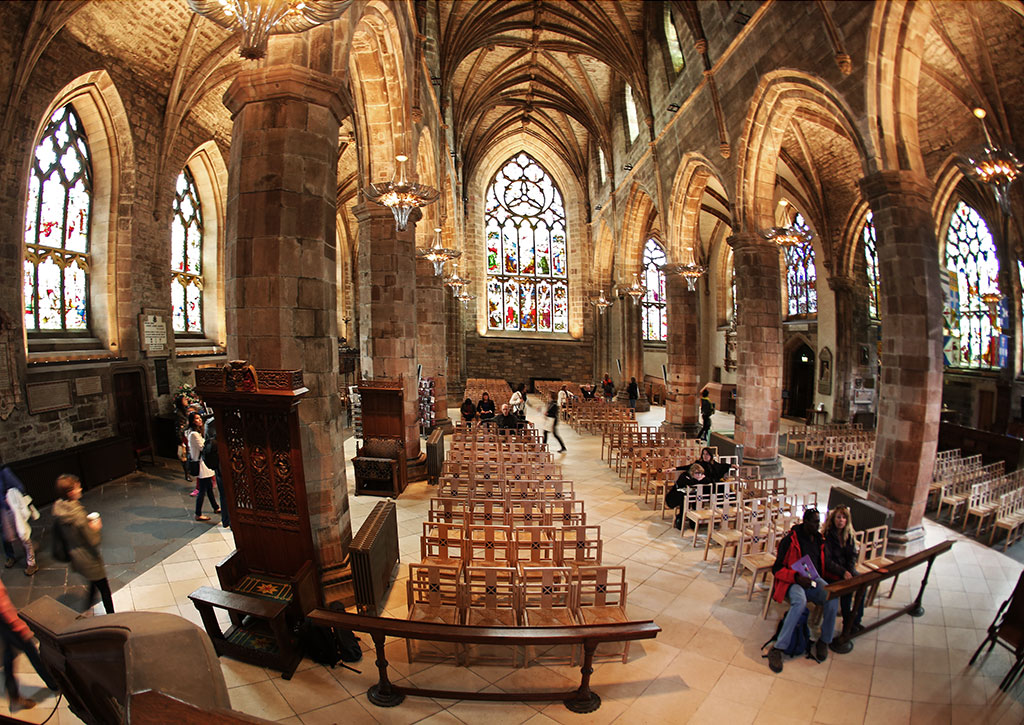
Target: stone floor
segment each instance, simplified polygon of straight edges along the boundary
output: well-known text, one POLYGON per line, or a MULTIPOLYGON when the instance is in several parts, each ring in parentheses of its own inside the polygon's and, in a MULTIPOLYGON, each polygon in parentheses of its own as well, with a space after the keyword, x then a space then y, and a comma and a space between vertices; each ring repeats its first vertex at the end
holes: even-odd
MULTIPOLYGON (((222 658, 222 666, 236 710, 287 723, 527 723, 730 723, 988 723, 1007 725, 1024 722, 1024 683, 1003 695, 996 686, 1010 664, 1009 654, 999 648, 980 665, 968 669, 967 662, 1002 600, 1008 596, 1023 567, 1013 559, 929 521, 925 525, 928 545, 951 537, 959 543, 936 563, 924 600, 926 614, 918 619, 905 617, 857 640, 854 651, 819 664, 809 660, 788 660, 781 675, 773 675, 760 655, 760 645, 771 636, 782 607, 774 606, 767 622, 760 617, 763 593, 747 602, 743 585, 730 589, 730 577, 709 563, 600 461, 600 439, 577 435, 563 424, 561 431, 569 451, 560 458, 586 504, 589 522, 601 524, 607 564, 625 563, 630 584, 629 608, 636 619, 653 618, 663 630, 656 640, 632 644, 628 664, 606 660, 596 666, 592 682, 604 703, 596 713, 579 717, 559 703, 485 703, 409 698, 396 709, 378 709, 365 699, 365 690, 375 679, 371 656, 359 663, 362 674, 317 666, 306 660, 290 682, 277 673, 222 658)), ((186 595, 200 585, 215 583, 214 566, 232 547, 231 533, 212 525, 195 538, 178 540, 174 549, 114 594, 118 609, 165 611, 199 621, 186 595)), ((404 642, 394 640, 387 649, 395 679, 420 686, 471 689, 569 688, 578 682, 578 668, 563 666, 457 668, 441 664, 407 663, 404 642)), ((418 560, 418 534, 433 488, 417 482, 398 500, 402 561, 418 560)), ((827 492, 838 481, 788 458, 784 462, 791 490, 827 492)), ((41 683, 22 658, 18 663, 24 693, 41 700, 39 708, 17 715, 42 722, 55 704, 36 689, 41 683)), ((912 599, 919 575, 901 577, 892 600, 881 597, 865 621, 912 599)), ((388 616, 405 617, 405 582, 398 581, 388 601, 388 616)), ((351 499, 355 528, 377 500, 370 496, 351 499)), ((731 416, 716 414, 715 430, 731 429, 731 416)), ((644 424, 657 424, 663 408, 640 415, 644 424)), ((63 705, 58 711, 60 723, 78 722, 63 705)), ((108 542, 117 526, 106 518, 108 542)), ((185 510, 178 514, 183 522, 191 521, 185 510)), ((3 580, 22 575, 11 569, 3 580)))

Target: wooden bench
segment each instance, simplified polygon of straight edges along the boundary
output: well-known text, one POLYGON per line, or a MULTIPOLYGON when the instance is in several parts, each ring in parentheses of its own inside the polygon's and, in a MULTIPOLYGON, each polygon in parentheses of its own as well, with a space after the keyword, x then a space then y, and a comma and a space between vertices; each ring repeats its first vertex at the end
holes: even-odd
POLYGON ((302 657, 291 636, 286 618, 289 601, 267 599, 203 586, 188 596, 200 614, 206 630, 218 655, 225 655, 241 661, 282 671, 284 680, 291 679, 302 657), (215 608, 227 610, 232 625, 226 633, 222 631, 214 610, 215 608), (252 644, 236 641, 243 638, 249 639, 252 644), (256 621, 245 622, 246 617, 256 621))

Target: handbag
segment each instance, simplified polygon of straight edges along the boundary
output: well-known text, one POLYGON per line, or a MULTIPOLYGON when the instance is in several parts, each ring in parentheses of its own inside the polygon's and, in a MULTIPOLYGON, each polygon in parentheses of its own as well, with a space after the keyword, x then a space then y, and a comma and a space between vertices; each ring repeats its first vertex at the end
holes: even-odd
POLYGON ((188 473, 192 476, 198 476, 200 472, 200 465, 199 461, 187 460, 187 467, 188 473))
POLYGON ((545 416, 542 421, 542 427, 544 431, 549 432, 554 431, 555 422, 555 418, 551 417, 545 416))

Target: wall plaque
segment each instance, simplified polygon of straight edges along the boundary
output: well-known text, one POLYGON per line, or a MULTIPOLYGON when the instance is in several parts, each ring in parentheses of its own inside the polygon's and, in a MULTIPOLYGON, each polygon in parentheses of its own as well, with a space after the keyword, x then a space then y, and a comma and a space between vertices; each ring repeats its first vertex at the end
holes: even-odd
POLYGON ((157 395, 164 395, 169 394, 169 385, 167 361, 165 358, 159 358, 154 360, 154 371, 157 389, 157 395))
POLYGON ((145 310, 139 317, 139 327, 140 347, 142 351, 151 356, 168 356, 170 353, 168 345, 168 334, 166 318, 154 310, 145 310))
POLYGON ((65 380, 50 382, 30 383, 26 385, 26 391, 29 413, 34 414, 64 409, 72 407, 72 397, 70 381, 65 380))
POLYGON ((75 392, 76 396, 81 397, 98 394, 102 394, 102 380, 100 376, 89 376, 75 379, 75 392))

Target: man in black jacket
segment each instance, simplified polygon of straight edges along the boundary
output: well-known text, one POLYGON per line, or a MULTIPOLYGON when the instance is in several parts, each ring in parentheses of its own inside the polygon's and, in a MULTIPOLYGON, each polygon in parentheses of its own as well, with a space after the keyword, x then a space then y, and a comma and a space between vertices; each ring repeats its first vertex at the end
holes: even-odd
POLYGON ((711 418, 714 412, 714 405, 709 398, 709 392, 706 388, 701 394, 700 409, 702 420, 702 427, 697 438, 708 441, 711 427, 711 418))
POLYGON ((523 425, 523 421, 511 412, 510 406, 506 403, 501 406, 501 412, 495 419, 495 426, 498 431, 514 431, 519 429, 523 425))

